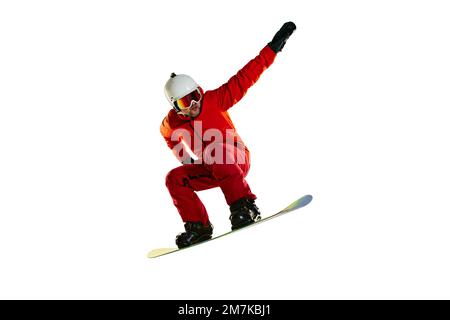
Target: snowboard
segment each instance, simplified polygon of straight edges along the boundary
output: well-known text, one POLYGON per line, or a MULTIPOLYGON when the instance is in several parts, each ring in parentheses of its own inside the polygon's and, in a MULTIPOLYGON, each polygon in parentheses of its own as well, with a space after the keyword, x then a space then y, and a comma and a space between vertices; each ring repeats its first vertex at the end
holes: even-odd
POLYGON ((305 195, 295 201, 285 208, 278 212, 262 219, 247 226, 218 235, 208 240, 180 249, 175 247, 171 248, 160 248, 150 251, 147 255, 148 258, 154 258, 191 248, 208 242, 228 235, 248 228, 262 223, 287 213, 303 207, 307 205, 312 201, 313 197, 310 195, 305 195))

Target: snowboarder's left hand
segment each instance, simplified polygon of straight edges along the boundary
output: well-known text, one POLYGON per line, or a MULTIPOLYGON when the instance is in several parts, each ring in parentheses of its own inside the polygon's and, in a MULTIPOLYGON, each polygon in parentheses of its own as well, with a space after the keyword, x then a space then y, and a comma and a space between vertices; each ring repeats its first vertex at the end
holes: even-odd
POLYGON ((276 33, 272 41, 268 43, 269 47, 276 53, 281 52, 286 42, 292 34, 296 29, 296 25, 292 22, 288 22, 284 23, 280 30, 276 33))

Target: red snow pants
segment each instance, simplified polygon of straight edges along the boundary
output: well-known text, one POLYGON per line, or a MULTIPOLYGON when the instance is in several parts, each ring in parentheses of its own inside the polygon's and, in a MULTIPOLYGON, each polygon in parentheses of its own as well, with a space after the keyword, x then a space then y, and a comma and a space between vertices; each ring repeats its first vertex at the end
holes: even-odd
POLYGON ((244 197, 252 199, 256 199, 245 179, 250 167, 250 156, 248 150, 242 151, 243 156, 237 162, 237 158, 232 156, 237 152, 237 147, 233 145, 224 143, 216 144, 222 149, 227 161, 217 161, 215 162, 207 161, 200 164, 185 164, 170 171, 166 177, 166 185, 183 222, 202 222, 205 226, 209 221, 207 210, 195 192, 217 187, 220 187, 224 195, 228 205, 244 197))

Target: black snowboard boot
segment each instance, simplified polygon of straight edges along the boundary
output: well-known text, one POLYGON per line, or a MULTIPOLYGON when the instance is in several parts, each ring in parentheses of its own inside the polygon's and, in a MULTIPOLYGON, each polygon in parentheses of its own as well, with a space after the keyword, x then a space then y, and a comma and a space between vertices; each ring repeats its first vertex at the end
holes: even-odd
POLYGON ((176 243, 179 249, 184 248, 189 246, 206 240, 211 239, 213 231, 213 226, 209 222, 206 226, 199 222, 186 222, 184 227, 185 227, 186 232, 181 233, 176 236, 176 243))
POLYGON ((232 225, 231 229, 233 230, 247 226, 261 219, 261 214, 258 208, 255 204, 254 200, 246 198, 243 198, 231 204, 230 209, 231 214, 229 219, 230 219, 232 225))

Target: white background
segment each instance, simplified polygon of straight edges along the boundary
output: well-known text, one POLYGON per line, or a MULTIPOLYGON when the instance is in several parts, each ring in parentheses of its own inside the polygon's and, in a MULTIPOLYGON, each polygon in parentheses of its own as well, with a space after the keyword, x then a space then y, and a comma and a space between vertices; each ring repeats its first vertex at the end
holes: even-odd
MULTIPOLYGON (((450 170, 449 165, 450 11, 446 1, 229 1, 1 1, 0 14, 0 298, 171 299, 343 299, 450 298, 449 215, 450 170), (173 246, 175 236, 183 226, 164 185, 165 174, 178 164, 158 133, 161 120, 170 108, 162 89, 171 72, 191 74, 205 89, 213 89, 223 83, 265 46, 285 21, 293 20, 299 27, 273 65, 231 112, 238 130, 252 152, 252 168, 247 178, 264 214, 271 214, 308 192, 316 197, 308 207, 244 232, 182 252, 150 261, 145 254, 155 247, 173 246)), ((228 209, 219 189, 201 192, 217 234, 229 229, 228 209)))

